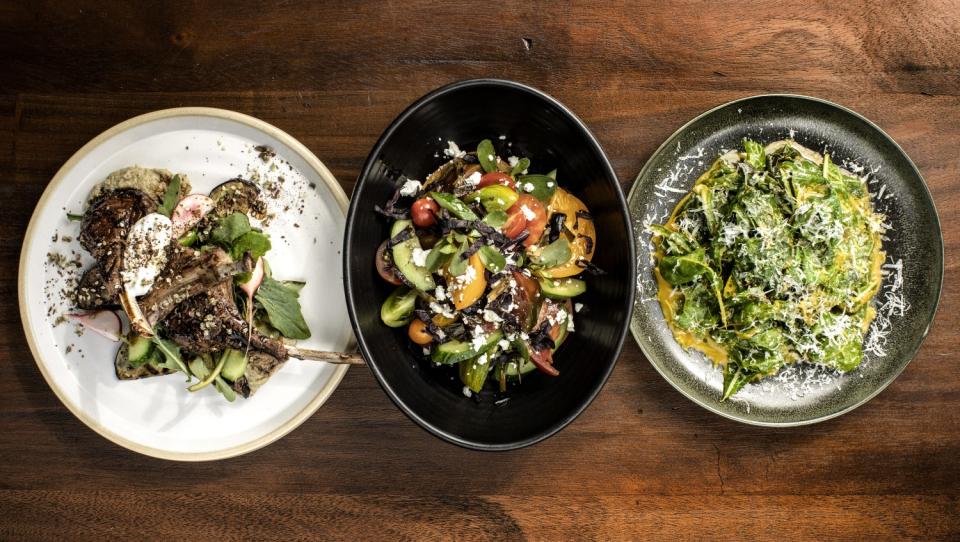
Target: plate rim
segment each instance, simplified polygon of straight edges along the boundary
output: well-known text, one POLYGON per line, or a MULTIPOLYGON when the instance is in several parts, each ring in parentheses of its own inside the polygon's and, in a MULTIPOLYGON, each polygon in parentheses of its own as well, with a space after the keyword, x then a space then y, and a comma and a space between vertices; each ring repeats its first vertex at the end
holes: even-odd
POLYGON ((631 335, 650 365, 680 394, 699 406, 722 417, 744 424, 763 427, 797 427, 811 425, 832 419, 853 411, 876 397, 899 377, 915 358, 927 337, 936 316, 942 296, 942 291, 945 269, 942 227, 936 203, 922 174, 911 158, 895 140, 874 122, 854 110, 829 100, 812 96, 790 93, 767 93, 747 96, 728 101, 712 107, 690 119, 669 135, 651 154, 635 178, 627 195, 628 209, 641 180, 652 166, 653 159, 669 147, 669 143, 688 129, 691 125, 720 110, 739 103, 766 98, 787 98, 813 102, 834 108, 861 121, 894 146, 916 175, 933 211, 940 251, 939 280, 937 286, 937 295, 923 331, 915 347, 906 357, 906 362, 880 386, 856 402, 835 412, 807 419, 782 422, 775 422, 748 419, 743 416, 718 410, 711 402, 703 401, 682 389, 659 365, 647 351, 639 333, 634 330, 633 322, 638 314, 635 307, 631 318, 630 329, 631 335))
MULTIPOLYGON (((284 437, 303 423, 323 405, 337 387, 349 369, 349 365, 340 365, 334 369, 333 375, 304 408, 272 431, 246 443, 218 450, 202 452, 176 452, 141 444, 109 429, 88 415, 61 392, 41 359, 32 329, 34 323, 25 304, 25 281, 28 271, 27 249, 33 244, 38 217, 38 210, 45 206, 55 190, 63 183, 66 176, 85 156, 110 138, 143 124, 176 117, 207 117, 235 122, 266 133, 290 148, 316 172, 333 195, 338 207, 345 218, 349 200, 332 173, 308 148, 291 135, 267 122, 246 114, 220 108, 204 107, 178 107, 153 111, 133 117, 114 125, 93 138, 76 151, 57 171, 45 188, 35 207, 23 238, 18 269, 18 303, 23 330, 34 360, 47 384, 61 402, 74 416, 99 435, 124 448, 148 456, 160 459, 188 462, 212 461, 243 455, 264 447, 284 437)), ((355 339, 351 339, 348 349, 355 347, 355 339)))

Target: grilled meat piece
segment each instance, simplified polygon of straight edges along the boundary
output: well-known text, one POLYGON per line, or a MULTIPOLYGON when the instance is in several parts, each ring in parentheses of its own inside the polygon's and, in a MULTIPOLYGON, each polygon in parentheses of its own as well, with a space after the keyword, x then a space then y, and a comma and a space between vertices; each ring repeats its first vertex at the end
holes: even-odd
POLYGON ((199 251, 173 243, 169 250, 167 265, 158 277, 152 289, 144 296, 138 300, 144 315, 152 327, 163 320, 178 304, 190 298, 207 291, 225 282, 229 288, 229 278, 238 273, 251 271, 252 262, 248 257, 236 263, 221 249, 199 251))
MULTIPOLYGON (((162 322, 166 335, 185 350, 194 354, 218 352, 227 348, 244 349, 247 344, 247 324, 234 303, 231 280, 225 280, 216 287, 188 299, 178 304, 162 322)), ((254 328, 250 334, 250 349, 265 352, 281 360, 287 360, 288 354, 282 341, 265 336, 254 328)))
POLYGON ((76 295, 76 303, 79 308, 92 310, 118 305, 118 296, 122 288, 120 273, 123 252, 129 230, 138 220, 156 208, 156 201, 150 196, 134 188, 122 188, 101 193, 92 200, 81 224, 79 239, 81 244, 97 261, 81 278, 76 295))

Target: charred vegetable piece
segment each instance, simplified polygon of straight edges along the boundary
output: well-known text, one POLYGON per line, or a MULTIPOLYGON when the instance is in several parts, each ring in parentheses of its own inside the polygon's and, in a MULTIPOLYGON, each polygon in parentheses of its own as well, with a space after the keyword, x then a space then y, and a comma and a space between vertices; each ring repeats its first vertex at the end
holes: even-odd
POLYGON ((213 211, 216 216, 225 216, 235 213, 240 213, 250 215, 262 220, 266 215, 266 209, 260 197, 260 189, 253 182, 240 178, 236 178, 219 185, 211 191, 210 196, 215 205, 213 211))

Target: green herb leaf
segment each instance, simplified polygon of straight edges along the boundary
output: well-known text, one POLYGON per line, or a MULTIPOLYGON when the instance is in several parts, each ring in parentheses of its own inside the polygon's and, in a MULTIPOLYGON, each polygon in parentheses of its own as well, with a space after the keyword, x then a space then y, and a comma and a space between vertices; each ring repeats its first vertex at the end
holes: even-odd
POLYGON ((246 214, 240 213, 233 213, 220 220, 217 226, 211 233, 210 240, 215 243, 228 247, 236 240, 248 232, 252 231, 250 226, 249 219, 246 214))
POLYGON ((503 270, 506 265, 506 259, 497 249, 491 246, 483 246, 479 248, 478 253, 481 263, 492 273, 498 273, 503 270))
POLYGON ((487 214, 482 220, 486 224, 494 228, 499 228, 503 227, 507 220, 508 216, 505 211, 494 211, 487 214))
POLYGON ((185 373, 189 382, 192 374, 182 359, 179 346, 175 342, 161 338, 155 335, 151 340, 158 349, 163 355, 164 360, 154 363, 159 368, 164 368, 185 373))
POLYGON ((497 171, 497 156, 492 141, 488 139, 485 139, 478 144, 477 155, 479 161, 484 171, 489 172, 497 171))
POLYGON ((267 319, 272 327, 276 329, 285 337, 292 339, 308 339, 311 334, 302 314, 297 292, 285 286, 280 282, 271 278, 265 277, 255 295, 255 300, 261 304, 267 314, 267 319))
POLYGON ((268 236, 260 232, 254 231, 249 231, 233 241, 230 253, 234 260, 240 260, 245 252, 249 252, 254 261, 260 257, 264 256, 271 248, 271 242, 268 236))
POLYGON ((545 247, 536 254, 531 255, 533 263, 543 268, 551 268, 568 262, 572 256, 572 251, 569 243, 565 238, 561 237, 545 247))
POLYGON ((66 213, 67 219, 70 221, 82 221, 85 215, 81 214, 68 213, 70 212, 66 213))
POLYGON ((429 192, 430 197, 436 201, 439 206, 447 210, 460 219, 469 220, 475 220, 479 217, 465 204, 457 198, 451 194, 439 192, 429 192))
POLYGON ((157 210, 157 212, 165 216, 170 217, 179 200, 179 196, 181 184, 181 179, 179 175, 174 175, 167 187, 160 205, 157 210))
POLYGON ((557 187, 556 180, 546 175, 524 175, 517 178, 517 187, 520 192, 525 193, 529 193, 538 199, 545 202, 549 200, 555 192, 557 187))
POLYGON ((521 174, 528 169, 531 163, 528 158, 524 157, 519 159, 517 163, 511 170, 511 175, 514 176, 521 174))
POLYGON ((557 174, 557 170, 555 169, 546 174, 546 175, 552 179, 556 180, 557 174))

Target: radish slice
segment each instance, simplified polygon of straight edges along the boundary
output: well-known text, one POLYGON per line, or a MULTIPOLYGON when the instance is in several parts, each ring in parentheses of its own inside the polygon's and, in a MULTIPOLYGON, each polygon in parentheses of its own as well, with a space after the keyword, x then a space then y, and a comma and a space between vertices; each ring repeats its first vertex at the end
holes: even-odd
POLYGON ((108 310, 91 312, 67 314, 68 318, 78 324, 110 340, 115 342, 119 341, 122 330, 121 320, 115 312, 108 310))
POLYGON ((262 282, 264 277, 264 270, 263 257, 257 259, 254 268, 252 269, 250 279, 246 282, 240 285, 240 287, 244 292, 248 294, 248 298, 251 300, 262 282))
POLYGON ((215 202, 208 196, 201 194, 192 194, 187 196, 179 202, 173 212, 171 217, 173 228, 173 237, 178 238, 184 235, 208 213, 214 208, 215 202))

